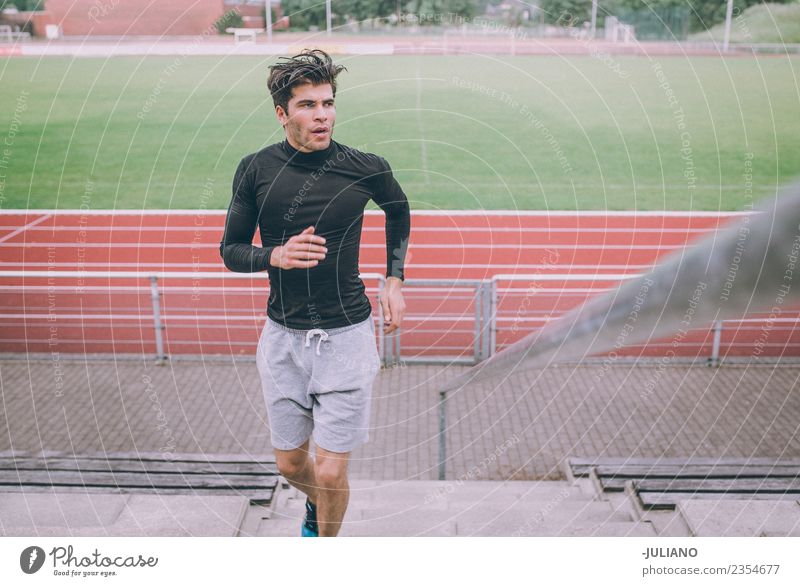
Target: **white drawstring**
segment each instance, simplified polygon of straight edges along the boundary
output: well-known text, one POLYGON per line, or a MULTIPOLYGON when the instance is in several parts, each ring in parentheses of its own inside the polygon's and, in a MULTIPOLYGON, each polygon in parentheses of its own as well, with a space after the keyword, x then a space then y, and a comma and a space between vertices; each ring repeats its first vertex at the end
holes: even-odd
POLYGON ((328 337, 328 333, 321 329, 315 329, 308 330, 306 337, 305 347, 309 347, 311 338, 315 335, 319 335, 319 337, 316 349, 316 354, 320 356, 320 345, 322 341, 326 341, 328 337))

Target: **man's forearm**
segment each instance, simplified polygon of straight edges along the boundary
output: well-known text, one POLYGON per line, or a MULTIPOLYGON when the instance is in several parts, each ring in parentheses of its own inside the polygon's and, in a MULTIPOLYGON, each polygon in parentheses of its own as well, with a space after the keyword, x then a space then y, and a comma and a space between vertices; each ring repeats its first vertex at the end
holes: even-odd
POLYGON ((221 253, 225 266, 230 270, 236 272, 250 273, 266 270, 270 265, 270 258, 276 247, 257 247, 250 244, 238 243, 221 244, 221 253))
POLYGON ((387 269, 386 274, 387 278, 395 278, 402 282, 404 279, 404 269, 410 233, 410 213, 407 204, 405 206, 399 205, 391 213, 387 213, 385 231, 386 229, 387 269))

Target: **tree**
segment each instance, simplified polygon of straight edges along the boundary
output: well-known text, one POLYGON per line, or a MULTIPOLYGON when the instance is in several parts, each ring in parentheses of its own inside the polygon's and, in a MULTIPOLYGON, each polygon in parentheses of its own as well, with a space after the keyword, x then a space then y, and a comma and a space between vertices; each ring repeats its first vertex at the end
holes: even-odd
POLYGON ((342 16, 350 17, 359 22, 375 18, 385 18, 396 12, 397 6, 396 0, 336 0, 332 7, 336 13, 342 16))
POLYGON ((285 15, 289 17, 290 24, 291 28, 307 29, 311 26, 326 27, 326 2, 319 0, 282 0, 281 4, 285 15))
MULTIPOLYGON (((474 17, 477 12, 477 0, 413 0, 406 5, 414 14, 439 15, 455 15, 466 19, 474 17)), ((436 19, 427 19, 428 22, 435 23, 436 19)))
POLYGON ((0 0, 0 11, 12 7, 17 8, 20 12, 27 11, 31 11, 44 10, 44 0, 0 0))
POLYGON ((565 26, 573 26, 580 25, 591 18, 591 0, 541 0, 540 5, 544 15, 545 22, 565 26))
POLYGON ((218 19, 215 22, 215 27, 219 34, 225 34, 228 28, 239 28, 243 27, 243 18, 236 10, 229 10, 218 19))
MULTIPOLYGON (((630 15, 636 12, 645 12, 657 13, 670 9, 675 10, 688 9, 689 27, 691 32, 704 31, 725 20, 727 5, 726 0, 611 0, 605 1, 600 0, 600 7, 606 14, 617 15, 626 14, 630 15)), ((734 0, 734 15, 755 4, 761 4, 764 0, 734 0)), ((795 0, 770 0, 770 2, 784 4, 795 0)))

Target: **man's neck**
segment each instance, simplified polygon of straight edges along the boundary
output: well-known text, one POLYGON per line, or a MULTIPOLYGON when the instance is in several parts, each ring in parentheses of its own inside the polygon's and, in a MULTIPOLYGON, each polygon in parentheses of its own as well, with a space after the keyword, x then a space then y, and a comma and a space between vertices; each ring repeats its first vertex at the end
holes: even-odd
POLYGON ((286 135, 286 139, 290 146, 292 146, 294 149, 299 151, 303 153, 307 153, 314 152, 301 145, 295 143, 291 137, 287 134, 286 135))

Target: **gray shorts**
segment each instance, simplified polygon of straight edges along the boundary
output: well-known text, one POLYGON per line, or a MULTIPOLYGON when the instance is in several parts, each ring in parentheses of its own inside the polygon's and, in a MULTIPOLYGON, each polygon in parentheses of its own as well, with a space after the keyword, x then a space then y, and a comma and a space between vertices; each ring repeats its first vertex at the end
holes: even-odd
POLYGON ((354 448, 368 440, 369 414, 372 385, 380 367, 380 358, 376 347, 374 323, 371 315, 366 321, 340 328, 302 330, 286 328, 268 317, 259 340, 256 360, 268 413, 272 446, 277 449, 286 450, 298 448, 312 435, 317 446, 329 451, 340 453, 351 452, 354 448))

